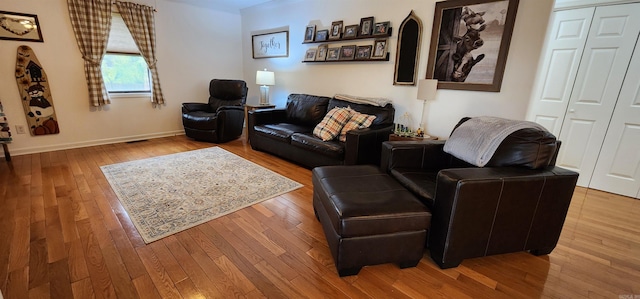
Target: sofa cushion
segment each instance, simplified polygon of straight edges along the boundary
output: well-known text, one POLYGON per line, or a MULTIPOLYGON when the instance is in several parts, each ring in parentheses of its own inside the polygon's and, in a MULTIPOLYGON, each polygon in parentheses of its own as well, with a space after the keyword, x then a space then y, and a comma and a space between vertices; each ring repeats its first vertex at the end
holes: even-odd
POLYGON ((309 127, 297 125, 286 123, 281 123, 277 124, 273 124, 259 125, 254 127, 255 133, 277 140, 284 142, 289 143, 291 136, 295 133, 307 133, 311 132, 311 128, 309 127))
POLYGON ((321 140, 313 135, 308 133, 296 133, 291 136, 291 145, 313 152, 317 153, 337 159, 343 159, 344 155, 345 148, 345 144, 337 141, 329 141, 325 142, 321 140))
POLYGON ((336 107, 328 112, 320 123, 316 125, 313 131, 313 134, 324 141, 332 140, 338 136, 344 126, 350 118, 352 113, 352 110, 344 108, 340 108, 336 107))
POLYGON ((349 107, 354 110, 364 114, 371 115, 375 115, 376 119, 373 121, 372 126, 380 126, 393 125, 394 121, 395 110, 392 104, 388 104, 383 107, 365 104, 359 104, 333 98, 329 101, 328 108, 329 110, 338 107, 349 107))
POLYGON ((347 132, 356 129, 361 129, 368 128, 372 124, 376 117, 375 115, 369 115, 360 113, 352 109, 352 115, 348 122, 342 128, 339 136, 339 140, 346 143, 346 136, 347 132))
POLYGON ((328 110, 327 108, 330 98, 326 97, 302 94, 290 94, 287 100, 286 109, 287 121, 294 124, 313 127, 319 123, 324 117, 328 110))
POLYGON ((419 199, 425 203, 429 208, 433 207, 435 195, 437 176, 437 172, 424 170, 417 168, 395 168, 390 171, 390 175, 396 179, 400 184, 419 197, 419 199))

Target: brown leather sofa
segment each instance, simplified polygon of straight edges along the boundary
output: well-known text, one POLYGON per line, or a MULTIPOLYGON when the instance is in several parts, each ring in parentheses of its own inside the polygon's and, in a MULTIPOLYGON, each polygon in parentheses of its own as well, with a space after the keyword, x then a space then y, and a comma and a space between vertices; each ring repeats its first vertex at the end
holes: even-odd
POLYGON ((244 105, 246 101, 248 89, 245 81, 239 80, 232 80, 214 79, 210 81, 209 90, 209 98, 208 103, 182 103, 182 120, 185 132, 188 137, 199 140, 217 143, 221 143, 236 139, 241 136, 244 123, 244 105))
POLYGON ((395 111, 391 103, 383 107, 365 104, 354 103, 329 97, 301 94, 292 94, 288 97, 285 109, 263 109, 250 111, 248 115, 248 134, 251 147, 255 150, 267 152, 309 168, 326 165, 339 165, 372 164, 379 165, 381 145, 383 141, 387 141, 389 136, 392 132, 395 111), (349 107, 363 114, 377 115, 370 128, 348 131, 345 143, 337 140, 324 141, 313 135, 313 130, 316 125, 321 122, 327 112, 336 107, 349 107))
POLYGON ((481 168, 466 163, 443 151, 444 141, 411 142, 397 141, 383 143, 381 168, 419 198, 433 213, 429 230, 428 245, 432 259, 442 268, 457 267, 463 259, 513 252, 528 251, 536 255, 548 254, 554 249, 559 238, 578 177, 578 173, 554 166, 560 144, 551 133, 535 129, 522 129, 511 134, 501 143, 496 152, 486 166, 481 168))

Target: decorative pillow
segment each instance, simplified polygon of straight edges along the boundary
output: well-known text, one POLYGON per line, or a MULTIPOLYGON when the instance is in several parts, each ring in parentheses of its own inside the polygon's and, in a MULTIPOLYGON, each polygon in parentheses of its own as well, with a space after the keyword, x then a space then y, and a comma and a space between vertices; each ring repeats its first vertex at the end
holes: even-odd
POLYGON ((350 118, 352 113, 350 109, 336 107, 331 110, 327 113, 323 119, 313 130, 313 134, 324 141, 328 141, 333 139, 339 135, 343 127, 347 122, 350 118))
POLYGON ((356 111, 352 110, 352 115, 348 122, 345 124, 340 133, 339 140, 345 143, 346 139, 346 135, 348 131, 356 129, 361 129, 368 128, 373 122, 377 117, 374 115, 369 115, 360 113, 356 111))

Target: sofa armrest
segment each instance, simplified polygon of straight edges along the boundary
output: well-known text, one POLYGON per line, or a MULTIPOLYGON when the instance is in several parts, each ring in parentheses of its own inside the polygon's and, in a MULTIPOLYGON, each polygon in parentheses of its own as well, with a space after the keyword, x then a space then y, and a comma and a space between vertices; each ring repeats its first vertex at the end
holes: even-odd
POLYGON ((381 147, 382 143, 388 140, 389 136, 393 130, 393 125, 388 126, 374 127, 369 128, 352 130, 347 132, 345 144, 345 165, 368 164, 379 165, 380 161, 381 147))
POLYGON ((425 141, 387 141, 382 144, 381 160, 380 165, 382 170, 388 173, 395 168, 412 168, 436 171, 446 167, 451 159, 451 156, 443 151, 444 140, 427 140, 425 141))
POLYGON ((183 113, 187 113, 197 111, 204 111, 212 113, 210 105, 206 103, 182 103, 182 111, 183 113))
POLYGON ((272 108, 268 109, 264 109, 252 110, 248 112, 248 122, 249 129, 256 125, 272 124, 286 122, 286 110, 277 108, 272 108))
POLYGON ((489 255, 528 250, 544 254, 550 253, 557 244, 577 180, 578 173, 557 167, 534 170, 518 167, 497 167, 495 168, 468 168, 446 169, 438 173, 435 198, 432 210, 433 216, 430 230, 429 245, 432 257, 442 268, 455 267, 464 259, 489 255))

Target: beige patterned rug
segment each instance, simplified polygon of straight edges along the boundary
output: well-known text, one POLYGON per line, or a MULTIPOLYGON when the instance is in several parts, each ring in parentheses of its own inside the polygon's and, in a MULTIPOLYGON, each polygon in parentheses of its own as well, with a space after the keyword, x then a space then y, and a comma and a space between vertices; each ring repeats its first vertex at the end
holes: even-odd
POLYGON ((203 149, 134 161, 102 166, 102 171, 146 243, 154 241, 276 196, 299 188, 303 185, 218 147, 203 149))

